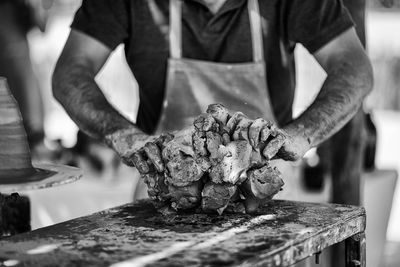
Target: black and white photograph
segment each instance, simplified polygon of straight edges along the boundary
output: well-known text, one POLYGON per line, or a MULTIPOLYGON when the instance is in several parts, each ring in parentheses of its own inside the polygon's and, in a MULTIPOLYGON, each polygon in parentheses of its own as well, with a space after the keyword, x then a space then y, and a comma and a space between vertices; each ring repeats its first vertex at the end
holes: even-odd
POLYGON ((400 50, 400 0, 0 0, 0 266, 77 267, 159 267, 176 266, 233 267, 400 267, 400 50))

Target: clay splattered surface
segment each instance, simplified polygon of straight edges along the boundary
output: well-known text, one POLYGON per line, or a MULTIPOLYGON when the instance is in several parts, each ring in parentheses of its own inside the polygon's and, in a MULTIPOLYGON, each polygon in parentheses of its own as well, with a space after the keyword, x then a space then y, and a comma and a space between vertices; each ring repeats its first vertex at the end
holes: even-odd
POLYGON ((262 207, 257 215, 231 214, 218 215, 194 214, 183 214, 165 217, 159 214, 147 200, 134 204, 130 204, 27 233, 0 240, 0 263, 19 263, 15 266, 173 266, 287 266, 323 249, 332 244, 345 239, 365 229, 365 212, 363 208, 339 205, 305 203, 274 200, 262 207))

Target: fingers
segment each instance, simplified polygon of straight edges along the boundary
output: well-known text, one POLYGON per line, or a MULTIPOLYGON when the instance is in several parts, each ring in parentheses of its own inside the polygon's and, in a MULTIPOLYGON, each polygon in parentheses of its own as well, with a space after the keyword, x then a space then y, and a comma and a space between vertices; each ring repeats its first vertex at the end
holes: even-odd
POLYGON ((245 140, 249 141, 249 135, 248 131, 250 126, 252 123, 253 122, 249 119, 245 117, 241 118, 236 126, 236 128, 234 131, 232 136, 233 140, 237 141, 238 140, 245 140))
MULTIPOLYGON (((274 124, 261 118, 259 118, 253 121, 241 112, 237 112, 230 116, 228 110, 220 104, 209 105, 209 107, 206 114, 202 114, 195 120, 195 128, 200 132, 216 132, 222 136, 222 144, 226 145, 232 141, 243 140, 249 141, 250 145, 256 150, 262 150, 262 155, 269 160, 273 158, 277 154, 281 147, 285 145, 286 138, 284 133, 277 129, 274 124), (226 125, 222 124, 226 121, 226 125)), ((205 151, 201 151, 200 154, 205 154, 205 151)))
POLYGON ((259 119, 254 120, 252 124, 250 126, 248 132, 249 137, 249 141, 253 148, 257 149, 259 145, 260 141, 266 141, 269 135, 269 131, 271 124, 271 123, 262 118, 257 118, 259 119), (263 131, 263 135, 264 139, 263 140, 261 136, 263 131))
POLYGON ((222 104, 213 104, 209 105, 206 112, 216 119, 214 120, 216 120, 224 125, 227 123, 229 116, 229 110, 225 108, 222 104))
POLYGON ((228 145, 231 141, 231 139, 228 133, 223 133, 222 136, 222 143, 224 146, 228 145))
POLYGON ((154 172, 153 173, 143 174, 141 175, 145 182, 147 186, 148 192, 149 197, 154 200, 158 200, 163 201, 168 199, 169 197, 169 191, 167 186, 165 183, 165 179, 163 174, 154 172))
POLYGON ((145 156, 145 151, 144 153, 143 149, 132 154, 131 158, 130 156, 130 162, 131 160, 132 164, 128 164, 131 162, 126 163, 129 165, 134 165, 141 174, 146 174, 150 172, 150 167, 147 162, 147 160, 145 156))
POLYGON ((219 125, 212 115, 206 113, 202 113, 195 119, 194 124, 196 130, 199 131, 211 131, 218 132, 219 130, 219 125))
POLYGON ((228 130, 229 135, 232 135, 235 130, 238 123, 244 118, 246 118, 246 116, 241 112, 235 112, 232 117, 229 118, 226 124, 227 132, 228 130))
POLYGON ((266 141, 270 135, 272 123, 269 122, 261 118, 255 120, 251 120, 241 112, 237 112, 230 116, 230 111, 220 104, 213 104, 208 107, 206 114, 201 114, 195 121, 195 128, 199 131, 211 131, 220 133, 223 139, 224 146, 233 140, 247 140, 255 149, 259 145, 260 141, 266 141))
POLYGON ((163 133, 153 142, 161 149, 163 149, 166 143, 170 142, 173 138, 174 140, 174 135, 170 133, 163 133))
MULTIPOLYGON (((164 164, 161 155, 161 151, 159 147, 154 143, 148 141, 143 148, 136 152, 134 152, 130 158, 133 164, 138 170, 142 174, 146 174, 154 170, 160 172, 164 172, 164 164)), ((132 164, 127 164, 130 165, 132 164)))
POLYGON ((206 137, 204 132, 195 131, 192 136, 193 143, 192 141, 192 143, 195 154, 196 155, 197 155, 200 157, 205 157, 207 154, 208 153, 206 147, 206 137))
POLYGON ((203 131, 218 131, 218 127, 219 128, 217 123, 213 117, 211 115, 207 114, 209 116, 206 116, 204 120, 203 131))
POLYGON ((274 124, 270 122, 269 121, 269 125, 268 125, 261 130, 260 137, 260 142, 266 142, 271 136, 274 137, 278 134, 278 130, 275 124, 274 124))
POLYGON ((206 135, 206 143, 207 149, 210 154, 210 158, 218 158, 218 154, 219 156, 218 150, 220 146, 222 143, 222 139, 220 135, 214 132, 207 132, 206 135))
POLYGON ((251 120, 241 112, 235 112, 232 117, 227 121, 226 128, 227 131, 234 141, 235 140, 249 140, 248 131, 249 126, 252 124, 252 120, 251 120))
POLYGON ((220 125, 211 114, 204 113, 195 119, 194 125, 196 129, 192 136, 192 144, 195 154, 202 156, 211 155, 210 157, 214 158, 217 157, 218 148, 221 144, 225 143, 229 143, 230 139, 226 134, 220 134, 220 125))
POLYGON ((149 142, 147 143, 146 143, 143 149, 146 154, 148 158, 154 166, 158 172, 163 172, 164 170, 164 165, 163 161, 161 157, 161 150, 155 143, 149 142))
POLYGON ((141 174, 147 174, 153 172, 163 172, 165 169, 164 163, 162 157, 162 150, 165 146, 166 143, 172 140, 173 136, 169 134, 164 134, 155 139, 148 138, 149 142, 146 142, 144 146, 137 151, 134 152, 129 156, 122 157, 124 161, 127 165, 136 167, 141 174))
POLYGON ((268 142, 262 153, 267 160, 271 160, 278 152, 282 147, 285 144, 286 138, 285 134, 281 133, 278 133, 272 140, 268 142))

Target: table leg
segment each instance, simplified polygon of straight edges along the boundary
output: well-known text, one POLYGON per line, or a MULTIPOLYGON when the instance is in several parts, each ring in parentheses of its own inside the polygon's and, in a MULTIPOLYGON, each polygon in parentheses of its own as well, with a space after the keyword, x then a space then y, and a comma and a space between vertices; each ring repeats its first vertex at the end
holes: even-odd
POLYGON ((29 198, 25 196, 21 196, 16 193, 10 195, 6 195, 0 194, 0 238, 6 236, 12 235, 29 231, 31 230, 30 217, 30 203, 29 198))
POLYGON ((346 239, 345 242, 345 249, 346 267, 366 267, 366 241, 365 232, 363 232, 346 239))

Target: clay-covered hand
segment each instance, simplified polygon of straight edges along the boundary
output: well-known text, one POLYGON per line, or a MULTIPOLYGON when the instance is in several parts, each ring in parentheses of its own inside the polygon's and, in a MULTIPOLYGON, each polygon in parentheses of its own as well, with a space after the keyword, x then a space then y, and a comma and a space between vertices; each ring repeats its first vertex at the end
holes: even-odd
POLYGON ((246 116, 246 115, 241 112, 235 112, 231 111, 226 108, 221 104, 210 104, 206 112, 212 119, 208 118, 208 121, 214 120, 219 125, 221 134, 228 134, 230 139, 234 141, 241 140, 245 140, 249 141, 249 128, 253 121, 246 116))
POLYGON ((207 110, 207 114, 206 125, 219 124, 220 133, 228 135, 224 140, 229 138, 232 140, 247 140, 257 153, 258 152, 268 160, 279 158, 290 161, 295 161, 302 158, 309 148, 308 142, 304 139, 300 133, 292 131, 288 128, 278 128, 277 125, 260 117, 254 120, 249 119, 246 115, 241 112, 232 112, 220 104, 211 104, 207 110))
POLYGON ((303 133, 294 132, 289 130, 289 128, 279 129, 273 125, 268 127, 264 127, 262 131, 265 133, 261 135, 260 140, 261 145, 262 149, 262 153, 265 158, 269 160, 279 158, 288 161, 296 161, 301 159, 307 151, 311 148, 308 142, 303 133))
POLYGON ((164 134, 157 137, 146 134, 136 129, 126 129, 115 132, 105 138, 110 145, 117 153, 125 164, 136 167, 141 174, 145 174, 156 171, 163 172, 165 167, 162 159, 161 152, 165 143, 169 142, 174 137, 170 134, 164 134))
POLYGON ((231 111, 226 108, 221 104, 212 104, 208 106, 206 115, 202 115, 212 117, 207 119, 208 122, 214 120, 219 126, 220 134, 225 134, 229 135, 225 138, 231 141, 245 140, 249 142, 252 147, 256 150, 260 152, 261 145, 265 146, 265 142, 270 139, 272 133, 271 129, 275 129, 273 123, 261 118, 254 120, 251 119, 241 112, 235 112, 231 111))

